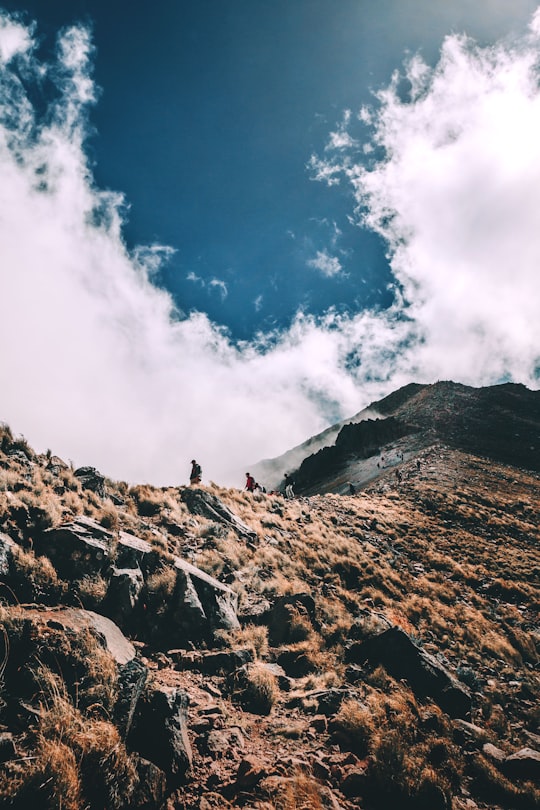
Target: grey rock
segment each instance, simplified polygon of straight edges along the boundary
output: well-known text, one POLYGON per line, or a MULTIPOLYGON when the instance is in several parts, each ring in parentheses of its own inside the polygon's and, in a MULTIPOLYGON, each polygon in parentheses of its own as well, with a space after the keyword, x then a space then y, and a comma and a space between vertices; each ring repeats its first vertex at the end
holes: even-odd
POLYGON ((540 752, 534 749, 526 747, 507 757, 504 763, 504 772, 510 778, 515 779, 530 780, 536 782, 540 781, 540 752))
POLYGON ((122 665, 135 658, 136 652, 134 647, 123 634, 116 624, 108 618, 94 612, 78 608, 64 607, 53 607, 49 608, 34 606, 18 606, 9 609, 14 613, 33 624, 46 624, 52 628, 78 633, 90 631, 107 652, 112 656, 118 665, 122 665))
POLYGON ((120 626, 124 627, 131 617, 135 608, 144 585, 143 573, 137 568, 131 568, 121 569, 113 567, 111 573, 111 577, 108 588, 106 601, 107 607, 106 611, 120 626))
POLYGON ((158 551, 154 549, 150 543, 136 536, 121 530, 119 534, 115 561, 118 568, 130 568, 139 569, 146 575, 155 571, 161 563, 162 559, 158 551))
POLYGON ((256 539, 257 534, 238 518, 232 511, 228 509, 218 497, 201 489, 195 488, 185 488, 180 493, 182 499, 192 514, 199 515, 223 525, 233 530, 239 538, 252 542, 256 539))
POLYGON ((189 699, 186 692, 178 688, 161 686, 148 691, 140 701, 131 733, 128 738, 129 745, 144 758, 153 763, 165 772, 170 786, 175 787, 183 783, 184 778, 192 763, 192 752, 187 730, 187 710, 189 699))
POLYGON ((482 747, 482 753, 490 760, 496 764, 500 765, 504 763, 506 759, 506 753, 501 749, 491 743, 485 743, 482 747))
POLYGON ((193 639, 212 635, 214 631, 223 629, 228 630, 239 628, 237 612, 238 595, 225 585, 188 562, 177 557, 174 562, 177 573, 177 585, 175 593, 175 622, 185 638, 193 639))
POLYGON ((17 756, 17 751, 13 734, 3 730, 0 734, 0 763, 13 759, 17 756))
POLYGON ((110 564, 114 556, 114 534, 89 517, 79 516, 72 521, 51 529, 46 530, 36 541, 36 551, 47 555, 62 578, 69 579, 77 579, 105 571, 110 564))
POLYGON ((7 535, 3 533, 0 533, 0 576, 9 576, 10 562, 12 558, 14 545, 16 545, 12 539, 7 535))
POLYGON ((115 705, 114 716, 114 721, 124 738, 130 733, 138 703, 142 696, 146 685, 148 674, 148 669, 139 659, 135 658, 118 667, 118 697, 115 705))
POLYGON ((156 765, 148 760, 141 757, 136 757, 136 766, 139 779, 139 783, 131 800, 130 807, 134 810, 158 810, 165 806, 165 802, 168 794, 167 785, 167 778, 165 772, 156 765))
POLYGON ((488 740, 489 736, 488 732, 483 728, 475 724, 466 721, 458 718, 454 720, 453 725, 454 732, 453 734, 455 742, 462 744, 466 743, 468 741, 485 742, 488 740))
POLYGON ((241 649, 215 652, 203 653, 201 660, 201 668, 203 673, 212 675, 213 674, 225 675, 233 672, 242 666, 253 661, 254 658, 252 650, 247 648, 239 648, 241 649))
POLYGON ((322 714, 328 717, 338 712, 341 705, 345 700, 352 699, 357 696, 353 690, 345 689, 332 688, 325 690, 319 690, 308 693, 307 697, 316 699, 318 704, 318 713, 322 714))
POLYGON ((83 488, 94 492, 101 497, 105 497, 106 493, 105 482, 105 477, 93 467, 86 466, 79 468, 74 471, 74 475, 79 479, 83 488))
POLYGON ((394 627, 362 642, 354 643, 346 650, 346 662, 362 664, 366 660, 373 664, 382 664, 390 675, 398 679, 405 678, 414 692, 419 698, 432 697, 450 716, 464 718, 470 715, 472 702, 470 690, 453 676, 437 659, 420 648, 401 628, 394 627))
POLYGON ((244 736, 240 728, 236 727, 231 727, 223 729, 213 729, 199 739, 198 746, 201 752, 215 759, 220 758, 233 752, 243 751, 245 747, 245 741, 244 736))

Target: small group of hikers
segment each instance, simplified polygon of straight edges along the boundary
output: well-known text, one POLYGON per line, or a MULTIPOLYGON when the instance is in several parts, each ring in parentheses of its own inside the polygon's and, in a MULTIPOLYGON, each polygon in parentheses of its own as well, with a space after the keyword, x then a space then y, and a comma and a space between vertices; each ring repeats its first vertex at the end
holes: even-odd
MULTIPOLYGON (((246 474, 246 479, 245 490, 252 493, 258 491, 266 494, 267 492, 266 488, 255 481, 254 477, 248 472, 246 474)), ((293 483, 287 473, 284 477, 285 481, 284 488, 284 493, 287 498, 294 498, 293 483)), ((274 490, 267 494, 273 495, 279 494, 274 490)))
MULTIPOLYGON (((199 463, 195 459, 191 459, 190 486, 201 484, 202 474, 202 469, 199 463)), ((264 486, 255 481, 254 477, 247 471, 246 476, 245 490, 253 493, 257 491, 267 494, 267 490, 264 486)), ((289 475, 285 473, 284 480, 284 493, 286 497, 290 499, 294 498, 293 481, 289 475)), ((275 490, 268 494, 278 494, 275 490)))

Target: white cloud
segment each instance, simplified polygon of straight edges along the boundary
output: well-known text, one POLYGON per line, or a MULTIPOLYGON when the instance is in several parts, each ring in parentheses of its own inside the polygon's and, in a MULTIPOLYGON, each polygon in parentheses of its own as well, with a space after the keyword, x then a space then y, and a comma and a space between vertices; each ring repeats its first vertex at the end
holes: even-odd
POLYGON ((0 60, 4 63, 8 63, 17 55, 25 55, 32 47, 32 29, 29 30, 25 27, 9 17, 5 17, 0 20, 0 60))
MULTIPOLYGON (((331 183, 344 176, 351 183, 369 224, 384 234, 392 248, 392 269, 403 291, 388 312, 364 312, 349 318, 330 312, 320 319, 299 315, 286 333, 259 336, 254 342, 234 346, 225 331, 200 313, 183 319, 168 294, 150 282, 169 249, 154 245, 128 254, 122 239, 122 196, 96 189, 84 152, 86 105, 97 97, 89 77, 91 47, 85 30, 76 28, 63 35, 57 65, 41 66, 32 55, 32 30, 17 27, 12 40, 2 40, 2 30, 14 24, 4 15, 0 35, 3 105, 0 109, 0 269, 2 289, 0 328, 0 416, 39 449, 49 448, 78 464, 93 464, 114 477, 171 484, 187 481, 190 458, 200 458, 206 479, 242 484, 242 469, 248 462, 279 454, 338 418, 347 416, 400 384, 448 377, 475 384, 494 382, 505 375, 532 385, 539 344, 540 177, 539 96, 534 77, 535 55, 529 42, 522 52, 474 51, 464 40, 448 39, 439 68, 425 77, 413 104, 400 104, 393 87, 382 96, 380 109, 374 112, 375 139, 386 148, 387 158, 366 172, 350 147, 338 149, 340 159, 315 161, 331 183), (33 74, 38 82, 46 70, 61 92, 55 107, 39 120, 24 89, 33 74), (6 55, 26 60, 24 86, 10 69, 6 55)), ((337 270, 332 256, 321 251, 320 265, 337 270)))
POLYGON ((325 276, 330 278, 338 275, 342 273, 343 269, 338 258, 329 254, 326 250, 321 251, 317 251, 315 258, 312 259, 307 262, 308 266, 312 267, 320 271, 325 276))
POLYGON ((228 288, 226 282, 223 281, 216 278, 212 278, 209 282, 209 286, 213 289, 217 290, 220 294, 222 301, 226 298, 228 294, 228 288))
POLYGON ((410 320, 410 342, 400 352, 400 367, 425 379, 450 378, 473 384, 493 383, 508 378, 537 387, 540 362, 540 272, 540 95, 537 82, 538 42, 531 37, 514 46, 479 48, 464 37, 449 36, 444 43, 440 61, 434 71, 415 57, 409 65, 412 99, 404 103, 398 95, 398 77, 379 97, 380 105, 372 114, 373 128, 371 140, 385 156, 370 166, 356 152, 339 150, 318 169, 319 178, 345 178, 352 185, 363 224, 381 233, 390 247, 392 272, 403 291, 402 313, 410 320))

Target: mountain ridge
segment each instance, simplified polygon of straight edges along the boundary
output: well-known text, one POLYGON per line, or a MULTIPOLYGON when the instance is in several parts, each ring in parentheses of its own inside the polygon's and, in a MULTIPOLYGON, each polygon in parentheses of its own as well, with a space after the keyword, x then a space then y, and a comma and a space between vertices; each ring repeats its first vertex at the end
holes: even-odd
MULTIPOLYGON (((430 385, 412 383, 370 405, 350 420, 338 424, 294 449, 297 457, 314 445, 323 444, 315 453, 307 454, 298 467, 288 471, 294 478, 298 492, 308 494, 329 491, 344 492, 350 481, 355 486, 362 486, 380 474, 381 465, 378 456, 393 456, 393 467, 402 454, 409 458, 435 441, 442 441, 457 449, 462 449, 491 459, 539 471, 540 467, 540 392, 528 390, 524 385, 506 383, 496 386, 476 388, 449 381, 440 381, 430 385), (355 464, 360 458, 371 459, 371 463, 355 464), (333 444, 324 444, 328 438, 333 439, 333 444), (374 414, 378 415, 375 420, 368 417, 374 414)), ((277 466, 291 457, 286 454, 273 462, 277 466)))

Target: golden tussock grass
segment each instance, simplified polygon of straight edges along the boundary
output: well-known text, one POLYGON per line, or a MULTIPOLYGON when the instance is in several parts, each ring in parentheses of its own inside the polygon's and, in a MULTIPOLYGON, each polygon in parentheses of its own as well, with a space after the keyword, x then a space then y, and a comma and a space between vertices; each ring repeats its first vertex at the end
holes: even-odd
POLYGON ((290 777, 273 780, 271 794, 274 810, 325 810, 329 804, 323 799, 325 790, 312 775, 299 772, 290 777))
POLYGON ((247 665, 235 673, 232 684, 232 697, 234 701, 240 703, 245 710, 257 714, 266 715, 270 713, 279 696, 279 691, 276 676, 258 661, 247 665))

